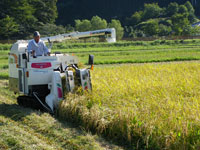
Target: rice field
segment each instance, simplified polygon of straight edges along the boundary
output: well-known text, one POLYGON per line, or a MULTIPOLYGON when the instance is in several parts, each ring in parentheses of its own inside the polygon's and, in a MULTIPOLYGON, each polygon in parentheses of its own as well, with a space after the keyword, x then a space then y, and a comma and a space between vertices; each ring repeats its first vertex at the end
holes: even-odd
POLYGON ((87 129, 93 130, 108 137, 114 138, 114 139, 135 149, 198 149, 200 145, 200 83, 200 66, 199 62, 183 62, 179 63, 168 63, 125 65, 118 65, 103 67, 97 67, 92 73, 93 91, 91 92, 72 94, 68 95, 66 99, 60 106, 59 116, 64 119, 72 120, 79 123, 87 129))
MULTIPOLYGON (((85 64, 87 64, 88 54, 93 54, 95 57, 95 64, 103 64, 101 65, 96 65, 94 71, 91 71, 93 91, 84 93, 80 90, 75 93, 67 95, 65 100, 60 104, 60 108, 57 115, 58 120, 46 114, 28 109, 21 109, 21 107, 16 105, 16 96, 6 87, 8 84, 8 56, 10 44, 0 44, 0 127, 0 136, 3 137, 0 141, 0 148, 10 148, 14 145, 18 149, 32 149, 30 142, 35 144, 36 148, 44 148, 48 149, 55 148, 55 144, 62 149, 101 149, 106 149, 107 145, 103 142, 99 142, 99 137, 88 135, 74 128, 75 132, 71 132, 68 125, 65 126, 66 122, 60 124, 59 120, 66 120, 79 126, 84 130, 104 136, 108 141, 113 140, 127 149, 200 149, 200 109, 200 75, 200 48, 200 40, 177 40, 175 41, 130 42, 118 42, 113 44, 103 43, 55 43, 52 52, 60 51, 64 53, 74 54, 85 64), (45 145, 41 146, 37 139, 40 138, 45 145), (30 141, 28 140, 33 132, 34 136, 30 141), (20 135, 24 136, 24 142, 20 142, 22 138, 20 135), (158 63, 145 63, 147 62, 160 62, 158 63), (39 124, 32 124, 36 121, 39 124), (57 138, 52 140, 52 136, 57 138), (170 62, 172 61, 181 61, 179 62, 170 62)), ((122 149, 112 144, 111 149, 122 149)))

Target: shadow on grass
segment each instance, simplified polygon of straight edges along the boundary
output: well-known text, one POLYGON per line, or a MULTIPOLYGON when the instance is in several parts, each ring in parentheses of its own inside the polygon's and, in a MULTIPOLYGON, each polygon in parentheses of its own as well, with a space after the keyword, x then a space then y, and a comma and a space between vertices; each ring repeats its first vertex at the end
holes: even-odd
POLYGON ((20 106, 16 104, 11 104, 1 103, 0 106, 0 116, 5 116, 3 117, 9 118, 15 121, 17 121, 21 120, 28 115, 29 115, 35 111, 29 108, 25 108, 20 106))
MULTIPOLYGON (((35 109, 22 107, 17 104, 11 104, 1 103, 0 106, 0 116, 3 116, 10 119, 14 121, 23 121, 23 119, 27 116, 31 115, 33 113, 41 114, 44 112, 36 111, 35 109)), ((70 128, 73 133, 79 136, 85 136, 87 131, 84 130, 77 126, 77 124, 70 122, 58 119, 57 117, 53 116, 61 125, 61 127, 65 129, 66 128, 70 128)), ((109 139, 105 140, 105 138, 96 139, 100 144, 101 142, 102 146, 109 147, 111 150, 114 147, 116 147, 117 143, 111 142, 109 139)), ((1 127, 1 126, 6 125, 0 123, 0 129, 1 127)), ((40 132, 39 130, 36 132, 40 132)), ((91 133, 90 131, 89 133, 91 133)))
MULTIPOLYGON (((65 128, 69 126, 71 126, 73 128, 78 128, 78 129, 87 133, 90 133, 92 135, 99 135, 97 136, 101 138, 96 139, 98 142, 105 146, 109 149, 115 149, 116 146, 122 148, 124 150, 130 150, 137 149, 135 145, 129 143, 125 140, 123 140, 120 138, 116 138, 106 135, 108 134, 103 133, 99 133, 94 129, 96 128, 87 128, 82 124, 81 120, 83 119, 79 118, 76 118, 78 117, 71 114, 71 118, 68 117, 64 118, 59 116, 59 112, 58 112, 55 117, 57 121, 59 121, 64 129, 65 128), (66 123, 67 121, 67 125, 66 127, 66 123)), ((143 149, 145 148, 140 148, 143 149)))

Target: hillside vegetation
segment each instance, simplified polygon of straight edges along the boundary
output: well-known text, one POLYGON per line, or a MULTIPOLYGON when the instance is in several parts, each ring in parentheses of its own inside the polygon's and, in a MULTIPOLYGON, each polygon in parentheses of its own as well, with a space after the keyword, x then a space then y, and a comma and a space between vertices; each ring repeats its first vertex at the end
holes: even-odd
POLYGON ((91 1, 85 2, 77 1, 63 1, 51 0, 47 1, 35 0, 29 1, 31 0, 2 0, 0 3, 0 40, 19 39, 26 39, 31 38, 34 31, 38 30, 43 35, 48 36, 77 31, 88 31, 107 28, 115 28, 116 30, 117 39, 122 39, 123 37, 130 38, 141 37, 181 35, 193 35, 191 36, 199 35, 200 30, 198 26, 192 28, 192 24, 197 23, 199 20, 195 12, 199 12, 199 2, 193 1, 173 1, 163 1, 153 0, 149 1, 145 0, 139 2, 133 1, 125 0, 126 2, 118 0, 114 2, 96 1, 94 6, 91 1), (106 8, 102 6, 106 4, 106 8), (128 13, 122 13, 128 11, 128 13), (118 7, 113 7, 118 5, 118 7))
POLYGON ((174 2, 178 3, 179 4, 183 4, 188 1, 190 1, 193 5, 196 10, 196 12, 195 12, 197 16, 200 16, 200 12, 199 7, 200 2, 197 0, 145 0, 118 0, 112 1, 104 0, 100 0, 92 1, 94 0, 80 1, 69 0, 67 1, 63 0, 59 0, 57 3, 58 13, 59 13, 57 21, 57 23, 66 25, 68 24, 72 24, 74 23, 74 19, 89 19, 93 16, 98 15, 101 17, 107 19, 105 20, 110 20, 111 18, 115 18, 120 19, 123 23, 125 19, 125 18, 132 15, 134 12, 138 11, 143 10, 145 2, 146 3, 157 3, 162 7, 167 7, 169 3, 174 2))

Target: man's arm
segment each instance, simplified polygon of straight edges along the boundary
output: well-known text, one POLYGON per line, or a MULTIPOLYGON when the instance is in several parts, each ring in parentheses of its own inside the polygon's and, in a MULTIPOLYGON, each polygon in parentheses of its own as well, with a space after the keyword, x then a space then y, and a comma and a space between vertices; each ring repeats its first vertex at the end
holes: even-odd
POLYGON ((28 44, 28 49, 27 49, 29 54, 30 52, 32 56, 35 56, 35 50, 33 50, 33 47, 32 42, 31 40, 28 44))
POLYGON ((27 47, 28 53, 30 53, 32 52, 32 49, 31 40, 28 44, 28 49, 27 47))
POLYGON ((49 50, 44 42, 43 41, 44 54, 50 56, 50 54, 49 50))

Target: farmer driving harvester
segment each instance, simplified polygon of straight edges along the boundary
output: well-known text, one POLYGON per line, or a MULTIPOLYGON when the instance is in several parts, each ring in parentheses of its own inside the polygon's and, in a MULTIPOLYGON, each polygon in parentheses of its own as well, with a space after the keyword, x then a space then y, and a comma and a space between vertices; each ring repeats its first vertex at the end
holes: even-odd
POLYGON ((46 56, 48 55, 49 57, 50 53, 44 42, 41 40, 40 39, 40 33, 37 31, 35 31, 33 37, 35 38, 29 42, 28 45, 28 52, 32 54, 31 55, 34 57, 41 56, 46 56))
POLYGON ((83 90, 92 90, 92 85, 90 75, 90 71, 93 67, 94 61, 94 55, 89 55, 88 65, 92 66, 89 68, 79 68, 79 62, 76 56, 72 56, 68 54, 64 54, 56 52, 50 56, 50 49, 52 46, 52 42, 57 41, 61 42, 67 40, 84 38, 91 37, 97 37, 101 36, 105 37, 108 42, 116 42, 116 33, 114 28, 109 29, 105 29, 92 31, 82 32, 75 32, 63 34, 55 35, 57 36, 45 37, 40 39, 40 35, 38 31, 34 32, 34 39, 28 40, 20 40, 13 44, 11 50, 9 54, 9 88, 16 93, 20 94, 17 99, 18 104, 27 107, 41 108, 53 114, 57 108, 59 103, 64 97, 65 92, 66 93, 72 92, 77 89, 74 87, 82 87, 83 90), (46 46, 44 42, 49 42, 49 50, 46 46))

